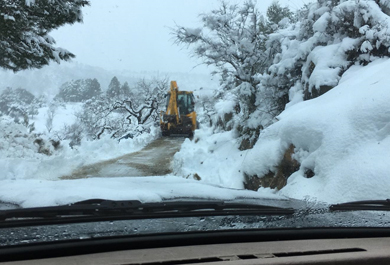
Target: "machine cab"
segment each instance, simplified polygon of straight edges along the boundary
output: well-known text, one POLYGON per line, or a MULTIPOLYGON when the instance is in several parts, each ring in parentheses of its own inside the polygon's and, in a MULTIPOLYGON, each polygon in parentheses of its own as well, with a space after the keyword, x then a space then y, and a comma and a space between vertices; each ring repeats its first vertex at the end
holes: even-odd
MULTIPOLYGON (((194 110, 195 102, 193 93, 191 93, 183 91, 179 91, 177 97, 177 104, 178 110, 181 115, 187 115, 193 112, 194 112, 194 110)), ((168 110, 168 106, 170 101, 171 94, 169 93, 165 96, 167 97, 166 107, 168 110)))

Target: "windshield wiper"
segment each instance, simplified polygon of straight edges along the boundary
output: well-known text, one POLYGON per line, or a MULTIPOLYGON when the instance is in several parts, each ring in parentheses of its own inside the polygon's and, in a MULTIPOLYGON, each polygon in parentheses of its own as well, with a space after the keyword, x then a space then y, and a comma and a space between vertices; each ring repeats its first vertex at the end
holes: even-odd
POLYGON ((329 207, 330 212, 331 211, 357 211, 361 210, 380 211, 390 211, 390 199, 385 199, 387 200, 374 200, 356 201, 338 204, 334 204, 329 207))
POLYGON ((145 203, 135 200, 119 201, 96 199, 91 199, 67 205, 48 207, 26 208, 0 211, 0 227, 9 226, 10 223, 31 223, 36 224, 36 221, 57 221, 54 223, 65 223, 81 221, 89 222, 94 221, 133 219, 184 217, 213 216, 236 215, 292 215, 295 211, 291 208, 283 208, 271 206, 240 203, 233 203, 221 201, 180 201, 153 203, 145 203))

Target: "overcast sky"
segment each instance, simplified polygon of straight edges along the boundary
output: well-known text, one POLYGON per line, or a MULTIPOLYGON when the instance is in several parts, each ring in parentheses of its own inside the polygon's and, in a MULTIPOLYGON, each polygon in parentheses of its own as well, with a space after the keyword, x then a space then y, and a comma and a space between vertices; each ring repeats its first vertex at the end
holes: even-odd
MULTIPOLYGON (((190 51, 173 43, 170 28, 176 24, 188 27, 200 27, 201 25, 198 15, 203 12, 207 12, 219 6, 219 0, 91 0, 91 6, 83 8, 84 23, 65 26, 51 33, 57 42, 58 46, 67 49, 76 55, 74 61, 111 70, 153 71, 205 73, 209 71, 204 65, 194 68, 200 61, 189 57, 190 51)), ((293 10, 309 0, 280 0, 281 5, 287 5, 293 10)), ((273 0, 258 0, 257 4, 260 11, 265 13, 267 8, 273 0)), ((241 1, 235 0, 238 4, 241 1)))

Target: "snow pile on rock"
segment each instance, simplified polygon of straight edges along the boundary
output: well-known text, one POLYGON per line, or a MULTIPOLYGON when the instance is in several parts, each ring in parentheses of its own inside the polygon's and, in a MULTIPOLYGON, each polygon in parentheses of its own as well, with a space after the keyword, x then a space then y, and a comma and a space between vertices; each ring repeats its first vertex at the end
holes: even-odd
POLYGON ((280 194, 290 197, 302 199, 308 196, 322 201, 333 202, 370 199, 380 199, 387 198, 390 185, 390 178, 388 173, 390 169, 390 158, 389 154, 390 146, 390 110, 388 104, 390 97, 388 86, 390 79, 387 70, 390 66, 390 60, 383 59, 372 63, 366 67, 358 66, 353 66, 343 75, 339 85, 319 98, 297 104, 283 112, 279 117, 280 121, 264 130, 254 148, 248 153, 248 157, 243 166, 244 171, 249 174, 256 174, 274 171, 280 158, 291 143, 295 146, 295 159, 299 161, 301 165, 300 169, 289 177, 287 186, 280 190, 280 194), (307 169, 314 171, 314 177, 308 178, 304 175, 307 169))

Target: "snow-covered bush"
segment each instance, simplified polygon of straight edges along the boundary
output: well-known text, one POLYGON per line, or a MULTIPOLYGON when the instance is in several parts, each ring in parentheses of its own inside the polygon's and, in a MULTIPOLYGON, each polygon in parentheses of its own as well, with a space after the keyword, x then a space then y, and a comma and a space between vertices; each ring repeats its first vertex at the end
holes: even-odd
POLYGON ((0 95, 0 116, 5 115, 12 118, 14 122, 22 124, 31 129, 29 130, 33 130, 34 125, 30 122, 30 118, 32 118, 38 114, 38 108, 45 104, 42 97, 36 98, 33 94, 22 88, 13 89, 8 87, 0 95))
POLYGON ((14 158, 36 158, 40 156, 52 155, 56 148, 59 148, 59 143, 50 140, 49 138, 42 134, 36 134, 32 132, 22 124, 16 123, 13 120, 6 116, 0 117, 0 158, 5 158, 9 157, 14 158))
POLYGON ((274 57, 274 61, 268 72, 263 78, 261 86, 267 88, 273 87, 273 91, 290 90, 289 99, 293 103, 298 102, 303 99, 309 99, 322 94, 338 84, 341 76, 350 66, 357 62, 364 65, 380 57, 389 56, 390 40, 390 20, 385 10, 388 6, 386 1, 379 2, 370 0, 354 1, 330 1, 318 0, 317 2, 307 5, 299 12, 298 22, 293 24, 270 35, 267 45, 274 57))

